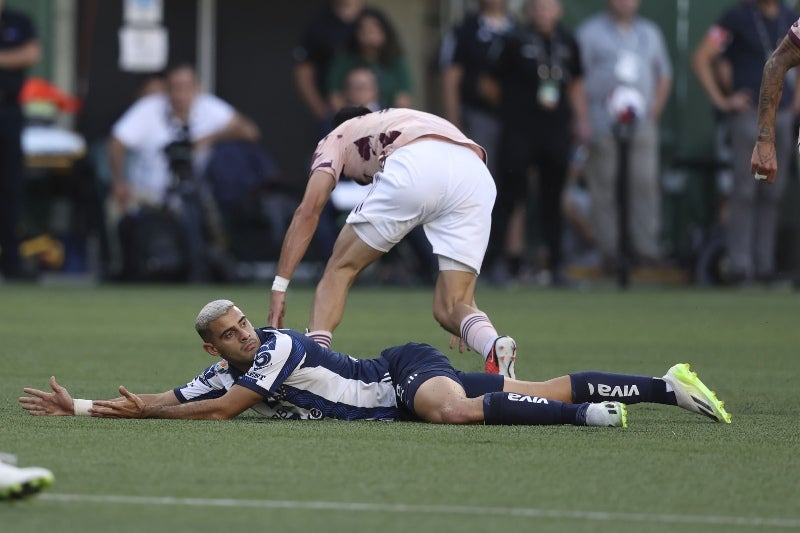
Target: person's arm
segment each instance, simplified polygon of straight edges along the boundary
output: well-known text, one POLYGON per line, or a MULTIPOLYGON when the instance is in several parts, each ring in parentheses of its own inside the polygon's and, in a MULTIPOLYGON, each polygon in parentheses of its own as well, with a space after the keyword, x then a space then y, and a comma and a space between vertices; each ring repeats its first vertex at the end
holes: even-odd
POLYGON ((131 200, 132 192, 125 175, 125 167, 126 147, 118 138, 112 135, 109 139, 107 148, 108 152, 110 170, 112 179, 111 188, 111 193, 114 200, 122 209, 126 209, 131 200))
POLYGON ((764 65, 758 103, 758 136, 751 158, 751 172, 756 175, 756 179, 764 179, 769 183, 774 183, 777 166, 775 147, 775 124, 776 114, 781 98, 785 78, 788 70, 800 64, 800 47, 786 36, 764 65))
POLYGON ((567 94, 570 106, 573 112, 574 128, 574 133, 577 143, 582 144, 588 142, 591 137, 591 125, 589 115, 589 107, 583 78, 575 78, 567 85, 567 94))
POLYGON ((329 107, 333 113, 336 113, 345 107, 346 101, 343 95, 340 91, 335 91, 328 95, 328 103, 329 107))
MULTIPOLYGON (((54 376, 50 377, 50 386, 53 392, 47 392, 32 388, 24 388, 23 391, 30 396, 19 397, 19 404, 33 416, 75 416, 75 402, 65 387, 58 384, 54 376)), ((172 390, 156 394, 146 394, 140 395, 142 402, 147 406, 168 405, 178 405, 180 402, 172 390)), ((107 401, 113 402, 122 401, 124 396, 107 401)))
POLYGON ((41 60, 42 52, 41 43, 37 40, 31 40, 19 46, 0 51, 0 68, 13 70, 24 69, 34 66, 41 60))
POLYGON ((255 141, 259 139, 260 135, 260 131, 258 127, 252 120, 237 112, 233 116, 224 128, 218 131, 198 139, 194 143, 196 147, 210 146, 217 142, 228 140, 234 140, 255 141))
POLYGON ((316 170, 311 175, 302 200, 295 212, 283 242, 276 272, 276 282, 271 293, 268 324, 279 328, 283 327, 283 318, 285 314, 285 287, 276 286, 280 277, 288 283, 306 252, 309 246, 317 227, 320 215, 335 185, 332 175, 324 171, 316 170))
POLYGON ((296 64, 293 72, 297 89, 303 101, 315 117, 320 120, 325 119, 328 113, 328 107, 323 96, 317 88, 316 79, 316 68, 313 63, 307 61, 296 64))
POLYGON ((751 107, 750 95, 740 91, 726 96, 724 89, 719 85, 714 66, 715 60, 722 52, 721 38, 718 33, 726 30, 717 27, 711 29, 695 50, 692 56, 692 67, 697 78, 713 105, 721 111, 742 111, 751 107))
POLYGON ((463 77, 463 67, 459 64, 454 63, 446 67, 442 74, 442 95, 445 118, 460 129, 462 128, 461 117, 460 85, 463 77))
POLYGON ((107 418, 151 418, 174 419, 209 420, 228 420, 233 418, 264 399, 259 393, 245 387, 234 385, 226 394, 218 398, 170 405, 147 403, 143 397, 129 392, 124 386, 120 386, 119 391, 124 399, 116 401, 94 401, 90 412, 91 416, 107 418))
POLYGON ((670 94, 672 87, 672 77, 663 77, 658 80, 653 101, 650 112, 651 119, 655 122, 659 120, 670 94))

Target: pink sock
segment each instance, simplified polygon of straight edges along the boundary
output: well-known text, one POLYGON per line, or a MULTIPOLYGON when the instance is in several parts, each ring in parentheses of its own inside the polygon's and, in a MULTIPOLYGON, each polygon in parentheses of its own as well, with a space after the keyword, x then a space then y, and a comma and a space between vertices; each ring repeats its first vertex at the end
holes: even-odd
POLYGON ((498 333, 485 313, 473 313, 466 316, 462 321, 460 327, 461 337, 471 349, 482 354, 484 359, 487 358, 492 345, 493 340, 498 337, 498 333))
POLYGON ((330 348, 332 340, 332 332, 324 330, 314 330, 306 333, 306 337, 307 336, 315 341, 316 343, 325 348, 330 348))

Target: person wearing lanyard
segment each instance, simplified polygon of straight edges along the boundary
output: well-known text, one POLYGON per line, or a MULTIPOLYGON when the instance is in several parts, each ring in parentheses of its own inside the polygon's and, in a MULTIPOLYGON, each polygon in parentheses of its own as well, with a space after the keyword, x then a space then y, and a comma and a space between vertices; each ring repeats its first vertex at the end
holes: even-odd
POLYGON ((21 135, 23 123, 23 117, 19 100, 19 94, 23 84, 26 70, 38 63, 41 57, 41 48, 34 26, 29 18, 15 11, 4 9, 3 0, 0 0, 0 248, 0 270, 5 279, 18 279, 23 277, 18 251, 19 239, 19 223, 23 186, 23 157, 21 145, 21 135))
POLYGON ((526 202, 528 195, 528 170, 533 166, 538 174, 539 210, 542 237, 547 247, 549 267, 554 285, 565 281, 561 269, 561 235, 562 231, 561 196, 564 186, 572 147, 589 141, 588 105, 583 84, 583 73, 577 42, 559 23, 563 10, 558 0, 529 0, 527 7, 527 23, 509 41, 499 61, 496 76, 500 83, 500 114, 503 125, 498 162, 498 203, 493 213, 492 242, 495 247, 503 246, 510 274, 515 277, 519 275, 525 246, 526 202))
POLYGON ((778 157, 778 178, 773 187, 759 187, 750 172, 750 155, 758 135, 756 106, 764 65, 797 16, 778 0, 741 1, 724 13, 718 22, 709 29, 705 37, 695 50, 692 60, 694 71, 713 105, 721 112, 727 114, 733 154, 733 181, 727 214, 726 243, 729 267, 726 280, 732 283, 770 282, 776 276, 775 249, 781 197, 785 188, 791 150, 793 117, 800 109, 800 93, 793 78, 788 78, 778 106, 775 124, 775 141, 778 157), (715 75, 714 64, 721 57, 729 67, 726 76, 715 75))
POLYGON ((630 237, 636 264, 644 267, 661 265, 661 253, 659 242, 660 211, 659 156, 660 142, 658 124, 672 86, 672 68, 662 32, 654 22, 638 15, 640 0, 607 0, 607 9, 589 18, 578 27, 576 34, 580 49, 592 128, 592 137, 586 169, 586 177, 591 199, 591 218, 597 245, 608 270, 615 271, 619 260, 618 216, 616 193, 618 175, 618 143, 613 130, 617 119, 608 110, 609 97, 621 91, 640 94, 644 108, 637 120, 629 142, 628 156, 630 237))

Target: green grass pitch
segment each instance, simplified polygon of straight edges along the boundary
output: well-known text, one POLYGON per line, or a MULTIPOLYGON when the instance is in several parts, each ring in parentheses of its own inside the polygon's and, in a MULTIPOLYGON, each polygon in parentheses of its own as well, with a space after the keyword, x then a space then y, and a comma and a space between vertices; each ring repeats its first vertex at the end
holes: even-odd
MULTIPOLYGON (((515 336, 519 346, 517 377, 534 381, 588 368, 660 376, 674 363, 688 361, 733 413, 733 424, 723 425, 672 407, 631 405, 628 428, 440 426, 415 423, 269 421, 248 413, 231 422, 109 420, 28 416, 16 403, 24 385, 45 388, 52 374, 78 398, 113 398, 120 383, 135 392, 161 392, 188 381, 211 362, 193 330, 194 314, 209 300, 227 296, 238 303, 258 326, 266 321, 268 287, 83 287, 4 285, 0 289, 0 450, 18 455, 21 464, 49 467, 57 478, 51 490, 27 501, 0 505, 1 532, 320 531, 570 531, 776 531, 800 529, 800 417, 797 392, 800 373, 800 298, 796 293, 753 290, 734 291, 634 290, 551 291, 531 289, 497 290, 479 286, 477 300, 502 332, 515 336)), ((438 329, 431 315, 430 290, 354 288, 333 347, 356 356, 374 356, 384 347, 414 339, 441 347, 463 370, 479 370, 478 356, 447 351, 449 335, 438 329)), ((289 291, 288 326, 303 330, 311 300, 311 289, 294 288, 289 291)))

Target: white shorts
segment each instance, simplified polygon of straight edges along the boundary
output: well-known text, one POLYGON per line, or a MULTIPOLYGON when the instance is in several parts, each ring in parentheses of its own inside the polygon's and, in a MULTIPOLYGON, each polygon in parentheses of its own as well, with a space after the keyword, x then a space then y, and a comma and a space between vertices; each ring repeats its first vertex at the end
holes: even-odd
POLYGON ((495 183, 486 166, 478 155, 467 147, 435 139, 424 139, 395 150, 386 160, 383 171, 376 174, 370 189, 363 201, 353 209, 347 219, 360 239, 373 248, 384 252, 388 251, 416 226, 422 225, 435 254, 465 264, 479 273, 488 244, 491 225, 491 214, 496 195, 495 183))

